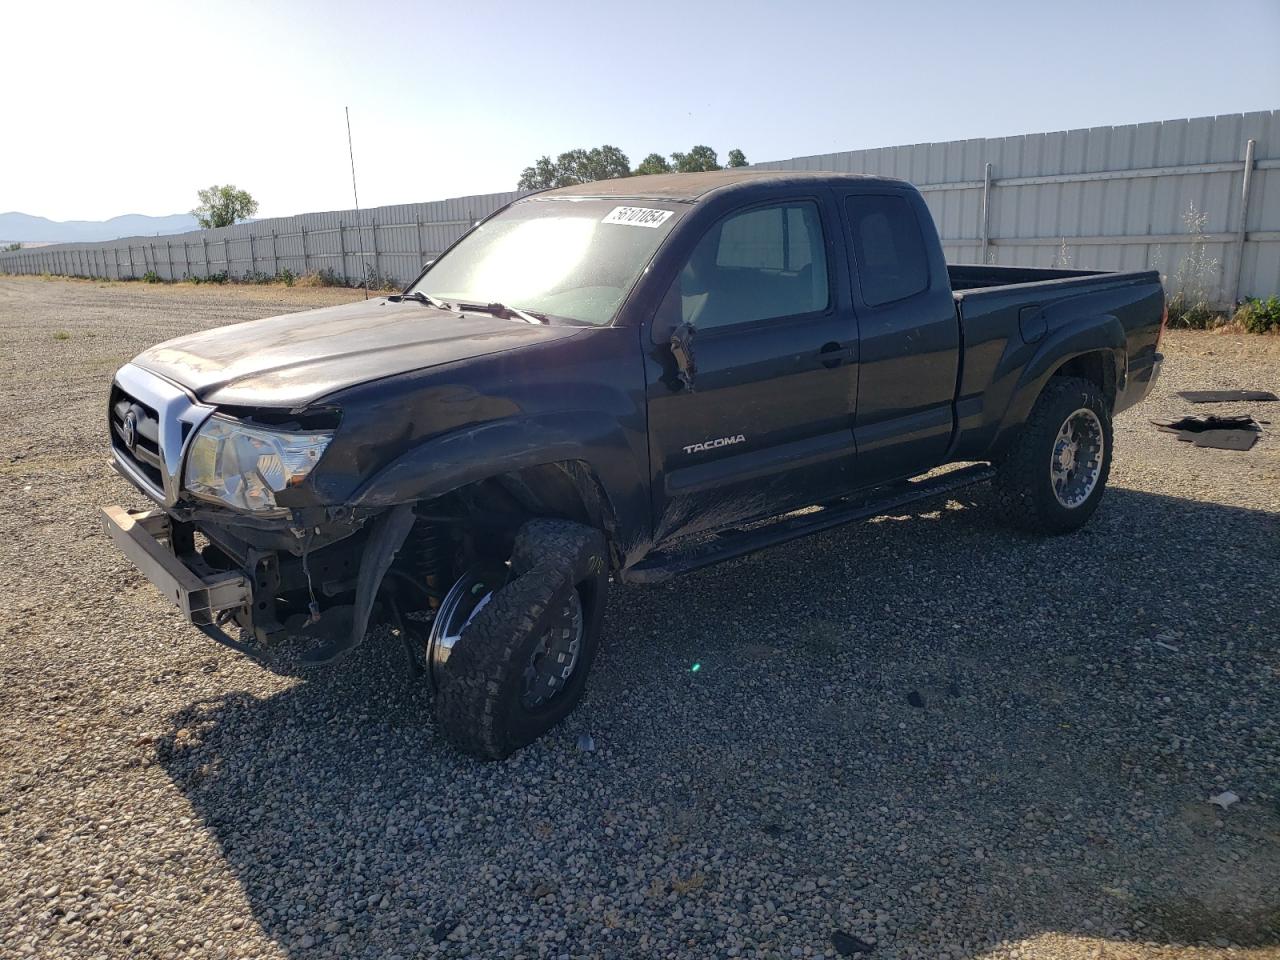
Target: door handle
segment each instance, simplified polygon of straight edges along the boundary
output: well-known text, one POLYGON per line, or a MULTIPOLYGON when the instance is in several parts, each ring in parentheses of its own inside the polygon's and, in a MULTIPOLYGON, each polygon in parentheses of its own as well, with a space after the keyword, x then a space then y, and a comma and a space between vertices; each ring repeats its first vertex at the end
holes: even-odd
POLYGON ((854 346, 842 345, 837 342, 829 342, 819 350, 818 357, 823 366, 829 368, 835 368, 845 361, 853 358, 855 354, 854 346))

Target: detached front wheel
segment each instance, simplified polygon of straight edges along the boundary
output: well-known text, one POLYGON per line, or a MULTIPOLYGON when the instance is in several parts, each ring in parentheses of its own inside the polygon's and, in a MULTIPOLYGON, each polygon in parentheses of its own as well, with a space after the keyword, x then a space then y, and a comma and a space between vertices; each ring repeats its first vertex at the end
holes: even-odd
POLYGON ((999 465, 994 486, 1003 509, 1011 521, 1032 533, 1059 534, 1070 532, 1084 526, 1096 509, 1105 489, 1111 463, 1113 438, 1110 407, 1100 389, 1090 381, 1072 377, 1056 377, 1044 388, 1012 449, 999 465))
POLYGON ((477 568, 462 577, 440 605, 428 647, 429 668, 436 686, 435 715, 443 734, 461 751, 487 759, 502 759, 541 736, 569 714, 581 698, 598 643, 608 574, 605 538, 595 529, 567 521, 535 520, 524 525, 517 536, 510 563, 477 568))

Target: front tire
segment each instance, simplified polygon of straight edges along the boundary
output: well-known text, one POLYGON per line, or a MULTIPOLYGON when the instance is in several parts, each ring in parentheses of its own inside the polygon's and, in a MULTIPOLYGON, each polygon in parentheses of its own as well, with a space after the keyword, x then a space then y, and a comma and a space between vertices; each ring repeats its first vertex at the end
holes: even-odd
POLYGON ((1080 528, 1091 518, 1101 499, 1110 473, 1113 438, 1110 404, 1094 383, 1077 377, 1053 377, 1045 387, 1008 455, 999 463, 994 485, 1002 511, 1012 523, 1030 532, 1051 535, 1064 534, 1080 528))
POLYGON ((571 712, 581 698, 599 639, 608 574, 604 536, 592 528, 566 521, 535 520, 525 524, 517 535, 506 583, 487 593, 470 616, 444 662, 433 665, 437 687, 434 716, 445 737, 461 751, 485 759, 502 759, 541 736, 571 712))

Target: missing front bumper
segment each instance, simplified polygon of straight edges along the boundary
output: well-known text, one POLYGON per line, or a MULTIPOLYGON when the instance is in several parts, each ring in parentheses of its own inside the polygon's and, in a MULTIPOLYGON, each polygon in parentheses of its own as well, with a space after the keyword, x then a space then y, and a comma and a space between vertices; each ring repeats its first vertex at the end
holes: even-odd
POLYGON ((320 641, 320 647, 303 656, 303 663, 314 664, 337 659, 360 642, 371 619, 382 580, 416 519, 412 505, 404 504, 383 512, 362 535, 363 521, 328 527, 327 536, 346 531, 350 538, 332 539, 325 547, 301 557, 255 546, 216 526, 204 527, 162 510, 131 512, 115 506, 101 508, 103 526, 122 553, 181 611, 186 620, 214 640, 267 665, 269 648, 278 637, 297 635, 320 641), (222 627, 232 623, 243 629, 253 642, 235 640, 222 627), (197 551, 193 538, 197 531, 208 539, 208 545, 197 551))
POLYGON ((119 506, 108 506, 100 510, 104 528, 121 551, 156 588, 177 606, 187 620, 215 639, 240 649, 241 645, 233 641, 220 629, 221 613, 246 609, 252 602, 252 587, 247 577, 235 571, 212 571, 204 573, 195 571, 173 552, 170 518, 162 511, 129 512, 119 506))

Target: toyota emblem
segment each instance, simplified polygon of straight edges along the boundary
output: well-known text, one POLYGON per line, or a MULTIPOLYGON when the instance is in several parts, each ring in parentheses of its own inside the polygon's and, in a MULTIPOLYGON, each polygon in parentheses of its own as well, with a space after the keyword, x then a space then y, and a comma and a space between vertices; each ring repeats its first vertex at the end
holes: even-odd
POLYGON ((122 438, 126 449, 132 453, 135 449, 137 438, 137 432, 138 418, 135 409, 130 409, 126 414, 123 421, 122 430, 122 438))

